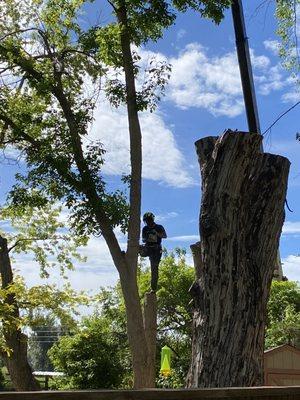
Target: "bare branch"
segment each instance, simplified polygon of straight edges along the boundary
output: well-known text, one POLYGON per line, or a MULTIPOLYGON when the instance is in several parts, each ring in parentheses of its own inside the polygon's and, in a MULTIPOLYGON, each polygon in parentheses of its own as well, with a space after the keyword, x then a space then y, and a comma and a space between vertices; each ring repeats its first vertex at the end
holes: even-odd
POLYGON ((107 0, 110 5, 111 5, 115 12, 117 12, 117 8, 116 7, 113 3, 112 1, 108 0, 107 0))
POLYGON ((36 237, 30 238, 21 238, 16 241, 12 246, 8 248, 8 253, 17 246, 20 242, 29 241, 42 241, 51 240, 62 239, 62 240, 66 239, 65 237, 61 236, 52 236, 54 237, 42 238, 34 238, 36 237))
POLYGON ((0 41, 1 41, 7 38, 7 37, 15 35, 19 33, 24 33, 30 31, 38 31, 38 28, 34 27, 30 28, 24 29, 20 29, 15 31, 10 32, 6 34, 1 37, 0 36, 0 41))

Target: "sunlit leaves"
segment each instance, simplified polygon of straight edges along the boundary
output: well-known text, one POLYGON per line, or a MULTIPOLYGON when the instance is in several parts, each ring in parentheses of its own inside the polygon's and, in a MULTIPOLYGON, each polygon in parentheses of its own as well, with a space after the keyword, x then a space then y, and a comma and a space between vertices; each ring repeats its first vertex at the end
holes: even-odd
MULTIPOLYGON (((231 5, 231 0, 217 1, 212 0, 200 1, 190 0, 192 1, 175 0, 171 2, 165 1, 113 0, 114 8, 114 12, 117 17, 126 8, 126 26, 120 23, 115 22, 108 25, 97 30, 91 30, 95 36, 95 40, 90 42, 97 47, 102 61, 116 70, 114 75, 107 78, 105 87, 107 96, 111 103, 116 107, 127 102, 125 82, 120 73, 123 63, 120 38, 125 29, 129 38, 131 45, 140 46, 150 41, 156 41, 162 37, 164 30, 173 24, 176 18, 178 11, 184 12, 190 9, 197 11, 202 16, 210 18, 215 22, 219 23, 223 17, 224 10, 231 5)), ((147 110, 154 111, 164 92, 170 73, 170 65, 163 62, 155 62, 155 60, 151 60, 150 67, 142 68, 139 62, 138 50, 132 51, 133 61, 132 67, 135 73, 137 85, 136 101, 139 112, 147 110)))
POLYGON ((96 31, 96 44, 98 48, 100 58, 103 63, 108 66, 113 67, 122 67, 122 56, 120 40, 120 26, 117 24, 109 24, 103 27, 99 27, 96 31))
MULTIPOLYGON (((127 8, 127 27, 114 21, 84 31, 79 22, 85 0, 32 0, 25 2, 6 0, 4 6, 6 17, 2 14, 0 58, 13 79, 9 82, 2 76, 5 83, 0 106, 1 146, 13 145, 22 153, 29 168, 28 175, 20 177, 12 193, 13 202, 30 200, 25 191, 28 186, 33 186, 43 198, 60 200, 71 209, 73 225, 78 232, 100 234, 99 217, 95 215, 95 205, 91 205, 86 194, 86 186, 93 184, 99 198, 97 202, 102 207, 101 211, 112 227, 120 226, 125 232, 128 218, 127 196, 121 191, 108 192, 101 172, 103 164, 103 147, 97 143, 87 146, 80 140, 87 135, 95 107, 95 96, 86 96, 86 85, 93 85, 94 93, 99 92, 102 75, 107 73, 105 92, 112 104, 116 107, 128 101, 123 78, 118 74, 123 72, 123 57, 120 38, 126 28, 131 45, 138 46, 151 40, 159 40, 164 30, 174 22, 177 12, 191 8, 212 19, 218 23, 230 1, 163 1, 113 0, 115 17, 123 6, 127 8), (83 159, 78 153, 78 145, 83 147, 83 159), (115 77, 110 73, 113 68, 116 73, 115 77), (74 135, 79 135, 79 140, 74 140, 74 135), (85 180, 88 174, 90 181, 85 180)), ((145 70, 141 67, 137 49, 133 54, 133 69, 137 82, 136 103, 139 111, 154 110, 164 92, 170 73, 170 66, 153 60, 145 70)))
POLYGON ((0 208, 0 217, 2 221, 5 220, 10 224, 11 232, 2 232, 3 236, 9 239, 9 246, 12 250, 12 253, 29 253, 33 255, 33 259, 37 262, 40 268, 40 273, 43 278, 49 276, 49 268, 58 267, 63 277, 65 270, 73 269, 74 260, 85 261, 78 251, 78 247, 83 246, 87 244, 87 237, 83 235, 78 236, 68 230, 66 226, 66 222, 61 219, 61 207, 54 207, 50 204, 44 203, 40 206, 35 205, 35 207, 28 205, 28 201, 24 203, 18 200, 18 204, 0 208))
POLYGON ((273 281, 272 284, 268 306, 268 321, 266 333, 266 348, 274 347, 283 344, 299 345, 300 341, 300 288, 298 282, 286 281, 281 282, 273 281))
MULTIPOLYGON (((152 112, 155 110, 161 98, 164 94, 169 78, 170 78, 171 68, 169 63, 157 61, 154 59, 150 60, 148 67, 141 71, 143 75, 143 81, 139 82, 141 78, 139 74, 140 70, 138 66, 139 57, 136 57, 137 61, 136 68, 135 67, 138 84, 138 87, 136 91, 136 99, 138 111, 143 111, 148 110, 152 112)), ((123 104, 124 106, 127 100, 126 93, 126 86, 119 77, 107 79, 105 88, 107 97, 114 107, 118 107, 123 104)))
POLYGON ((216 23, 220 23, 224 16, 224 10, 230 6, 233 0, 224 0, 220 1, 212 0, 173 0, 174 6, 180 11, 186 11, 189 7, 199 12, 200 12, 201 16, 208 18, 212 20, 216 23))
POLYGON ((278 0, 276 3, 276 15, 278 22, 278 26, 277 33, 280 37, 282 42, 278 52, 283 59, 283 63, 286 68, 292 71, 296 78, 299 80, 300 64, 299 32, 300 14, 300 0, 278 0))
POLYGON ((50 351, 50 357, 52 362, 57 369, 64 372, 66 376, 63 382, 63 388, 82 389, 115 388, 119 387, 125 368, 123 349, 124 345, 114 333, 111 328, 109 321, 103 318, 93 316, 86 319, 83 324, 73 336, 62 337, 59 342, 54 345, 50 351))
POLYGON ((220 1, 212 0, 177 0, 169 1, 153 0, 149 1, 141 0, 114 0, 113 2, 117 10, 118 9, 125 5, 128 12, 128 24, 130 31, 132 42, 138 46, 150 40, 154 40, 155 41, 161 38, 165 29, 171 26, 175 21, 178 11, 184 12, 190 9, 192 9, 200 13, 200 15, 211 19, 216 23, 220 23, 224 15, 224 10, 230 6, 232 0, 224 0, 220 1))
POLYGON ((127 218, 127 198, 122 192, 108 193, 101 173, 104 151, 101 143, 82 144, 81 138, 87 135, 89 126, 92 121, 95 104, 95 97, 100 87, 100 79, 105 69, 100 55, 88 44, 89 40, 78 24, 78 18, 84 1, 67 0, 53 1, 34 1, 35 8, 22 7, 15 2, 16 10, 7 6, 7 12, 14 13, 8 21, 21 18, 21 8, 28 26, 21 31, 14 31, 15 26, 7 23, 2 33, 6 35, 0 46, 0 58, 15 79, 16 83, 6 81, 1 96, 0 110, 1 146, 13 145, 22 153, 28 167, 27 175, 17 177, 18 181, 11 193, 12 203, 38 205, 39 201, 56 199, 65 203, 73 215, 73 224, 78 222, 77 231, 99 234, 99 222, 95 223, 95 211, 86 199, 86 187, 93 183, 101 204, 102 210, 113 227, 119 225, 125 230, 127 218), (83 157, 78 154, 78 143, 82 148, 84 160, 78 160, 83 157), (31 186, 35 188, 35 193, 27 194, 26 189, 31 186), (26 20, 28 14, 32 16, 30 22, 26 20), (74 141, 74 135, 78 135, 80 140, 74 141), (89 92, 86 86, 91 86, 89 92), (88 174, 90 181, 86 181, 88 174))
POLYGON ((59 288, 55 285, 46 284, 29 288, 24 284, 24 279, 19 276, 15 276, 14 283, 4 289, 0 289, 0 318, 1 322, 0 329, 0 346, 8 350, 8 348, 3 339, 1 340, 1 330, 5 325, 5 329, 23 329, 27 327, 39 326, 41 315, 47 315, 52 317, 62 325, 71 329, 76 326, 76 318, 78 315, 78 305, 88 305, 90 301, 89 297, 83 292, 77 292, 71 288, 69 284, 66 283, 59 288), (15 299, 14 303, 10 305, 5 299, 12 294, 15 299), (20 312, 18 316, 15 312, 16 305, 20 312))

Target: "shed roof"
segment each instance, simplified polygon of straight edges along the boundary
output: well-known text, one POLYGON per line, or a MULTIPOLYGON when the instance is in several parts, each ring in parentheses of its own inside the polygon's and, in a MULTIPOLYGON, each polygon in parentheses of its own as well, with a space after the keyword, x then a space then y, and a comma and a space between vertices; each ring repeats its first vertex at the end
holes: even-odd
POLYGON ((297 348, 288 344, 283 344, 285 345, 281 345, 274 348, 269 349, 264 352, 265 356, 266 357, 267 357, 276 353, 286 351, 290 351, 294 353, 295 353, 300 356, 300 349, 297 348))

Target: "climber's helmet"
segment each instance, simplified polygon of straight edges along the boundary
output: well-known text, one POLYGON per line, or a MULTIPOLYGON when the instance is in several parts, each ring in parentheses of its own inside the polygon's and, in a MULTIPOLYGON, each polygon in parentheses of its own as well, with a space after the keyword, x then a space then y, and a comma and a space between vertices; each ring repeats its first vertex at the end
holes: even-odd
POLYGON ((143 221, 147 223, 149 222, 151 222, 149 223, 154 222, 155 216, 152 212, 146 212, 143 216, 143 221))

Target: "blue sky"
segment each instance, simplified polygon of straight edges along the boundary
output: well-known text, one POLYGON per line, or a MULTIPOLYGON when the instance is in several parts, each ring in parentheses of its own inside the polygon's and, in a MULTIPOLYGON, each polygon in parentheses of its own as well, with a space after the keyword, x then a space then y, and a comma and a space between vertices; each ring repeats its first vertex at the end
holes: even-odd
MULTIPOLYGON (((200 182, 199 169, 193 143, 201 137, 220 134, 227 128, 247 131, 247 127, 235 50, 235 41, 231 15, 229 10, 224 20, 219 26, 200 18, 194 11, 179 15, 175 25, 166 32, 163 39, 139 50, 145 66, 153 57, 172 63, 172 74, 166 93, 156 112, 152 114, 147 112, 140 114, 143 133, 144 167, 143 196, 143 211, 152 210, 157 216, 157 221, 165 226, 169 237, 164 243, 169 250, 177 246, 189 249, 190 244, 198 240, 198 218, 200 203, 200 182)), ((300 94, 289 74, 282 69, 277 52, 276 24, 273 6, 257 8, 263 1, 244 1, 245 19, 251 52, 261 127, 264 132, 278 116, 300 99, 300 94)), ((300 222, 299 194, 300 190, 300 144, 294 137, 299 130, 300 105, 278 122, 265 136, 264 145, 265 151, 283 155, 289 158, 291 162, 288 194, 287 198, 293 213, 286 210, 286 219, 281 240, 280 250, 285 274, 291 279, 300 280, 300 258, 295 257, 299 254, 300 222)), ((90 137, 102 140, 108 150, 105 170, 108 182, 114 187, 118 185, 120 173, 128 171, 128 138, 126 112, 122 107, 116 110, 106 103, 101 102, 95 113, 95 119, 91 129, 90 137)), ((88 248, 82 251, 90 256, 86 265, 80 265, 70 278, 76 288, 94 288, 114 283, 117 277, 105 244, 98 238, 93 238, 88 248)), ((17 168, 15 165, 3 165, 1 172, 0 190, 2 200, 13 181, 13 176, 17 168)), ((107 8, 99 14, 102 2, 97 1, 85 9, 86 14, 82 16, 83 23, 87 24, 97 16, 104 21, 110 18, 107 8)), ((23 270, 30 283, 36 280, 37 272, 29 259, 17 258, 18 267, 23 270)))

